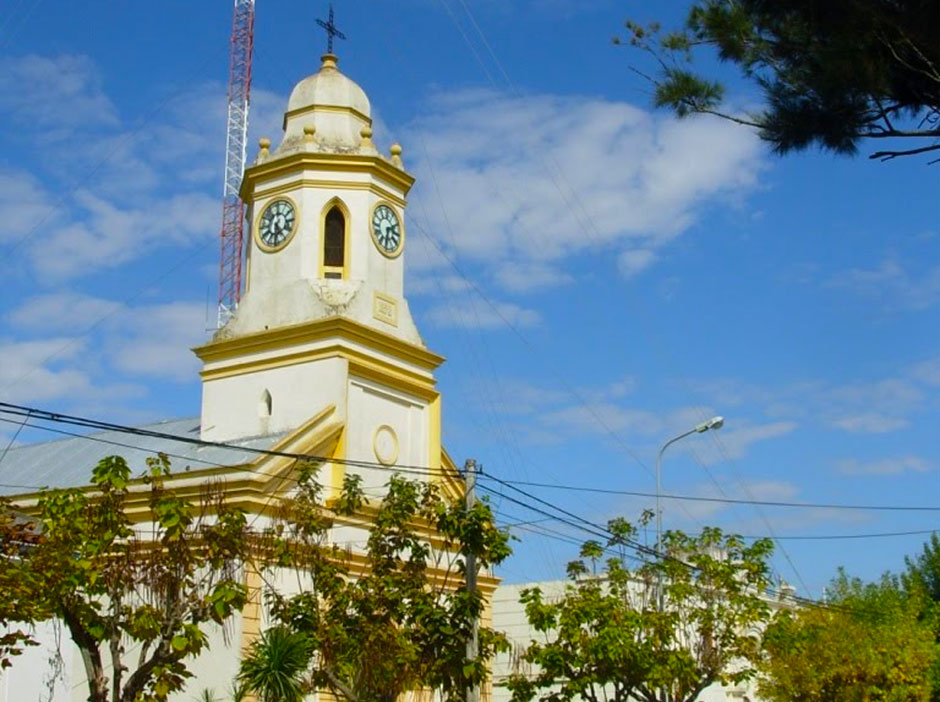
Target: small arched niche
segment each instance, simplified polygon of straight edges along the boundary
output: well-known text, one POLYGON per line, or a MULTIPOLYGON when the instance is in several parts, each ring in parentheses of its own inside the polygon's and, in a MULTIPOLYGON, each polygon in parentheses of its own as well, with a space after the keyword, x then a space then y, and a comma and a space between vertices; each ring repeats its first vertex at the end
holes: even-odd
POLYGON ((258 409, 260 418, 268 418, 272 415, 273 403, 272 397, 269 391, 266 388, 262 393, 259 403, 258 409))
POLYGON ((346 254, 347 218, 343 208, 336 202, 330 206, 325 215, 323 222, 323 249, 322 253, 323 269, 323 277, 330 279, 340 279, 345 278, 346 254))

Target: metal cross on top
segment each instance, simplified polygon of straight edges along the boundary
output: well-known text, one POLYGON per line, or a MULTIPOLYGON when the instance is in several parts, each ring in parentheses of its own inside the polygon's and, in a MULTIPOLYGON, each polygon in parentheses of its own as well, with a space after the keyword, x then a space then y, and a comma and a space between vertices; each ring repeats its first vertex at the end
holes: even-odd
POLYGON ((339 30, 337 28, 334 22, 334 12, 332 4, 330 2, 328 21, 326 22, 320 19, 316 20, 317 24, 323 28, 327 32, 328 38, 328 46, 327 53, 332 54, 333 52, 333 44, 334 36, 344 40, 346 39, 345 35, 339 30))

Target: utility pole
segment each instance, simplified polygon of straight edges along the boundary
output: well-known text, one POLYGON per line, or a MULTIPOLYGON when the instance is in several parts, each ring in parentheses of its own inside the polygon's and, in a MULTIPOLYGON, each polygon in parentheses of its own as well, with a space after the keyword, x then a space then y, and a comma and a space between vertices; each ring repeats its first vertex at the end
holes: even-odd
MULTIPOLYGON (((476 502, 476 478, 477 468, 475 459, 466 459, 464 469, 466 506, 467 510, 472 509, 476 502)), ((469 594, 475 593, 477 589, 477 567, 475 555, 467 549, 465 553, 466 577, 466 588, 469 594)), ((478 638, 479 622, 478 618, 474 618, 471 633, 467 642, 466 657, 468 661, 476 661, 478 654, 478 638)), ((478 686, 468 684, 466 691, 466 702, 480 702, 480 691, 478 686)))

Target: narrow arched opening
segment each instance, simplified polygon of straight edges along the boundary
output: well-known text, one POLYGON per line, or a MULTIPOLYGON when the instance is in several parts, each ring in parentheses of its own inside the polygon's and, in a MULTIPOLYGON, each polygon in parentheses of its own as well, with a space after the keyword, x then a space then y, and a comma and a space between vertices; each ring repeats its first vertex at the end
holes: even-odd
POLYGON ((259 403, 259 416, 262 418, 266 418, 271 416, 273 407, 273 402, 272 397, 269 391, 265 389, 262 394, 259 403))
POLYGON ((324 277, 336 279, 342 278, 345 264, 345 255, 346 221, 345 217, 339 206, 334 206, 327 212, 324 222, 323 253, 324 277))

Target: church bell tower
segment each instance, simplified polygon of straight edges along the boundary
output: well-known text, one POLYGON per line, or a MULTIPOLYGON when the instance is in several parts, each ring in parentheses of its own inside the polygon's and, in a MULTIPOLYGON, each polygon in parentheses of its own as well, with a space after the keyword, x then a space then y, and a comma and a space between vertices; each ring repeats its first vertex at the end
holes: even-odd
POLYGON ((440 401, 432 374, 444 359, 427 350, 413 321, 404 294, 404 258, 407 254, 406 197, 415 179, 404 170, 401 147, 395 143, 387 155, 380 154, 372 140, 371 106, 363 89, 339 71, 335 54, 327 53, 318 72, 301 80, 291 92, 283 122, 283 136, 276 148, 262 138, 256 160, 245 172, 240 195, 246 206, 248 229, 245 292, 233 317, 210 342, 194 350, 203 362, 202 439, 227 441, 265 435, 296 432, 324 417, 343 427, 335 450, 357 460, 406 465, 440 466, 440 401))

